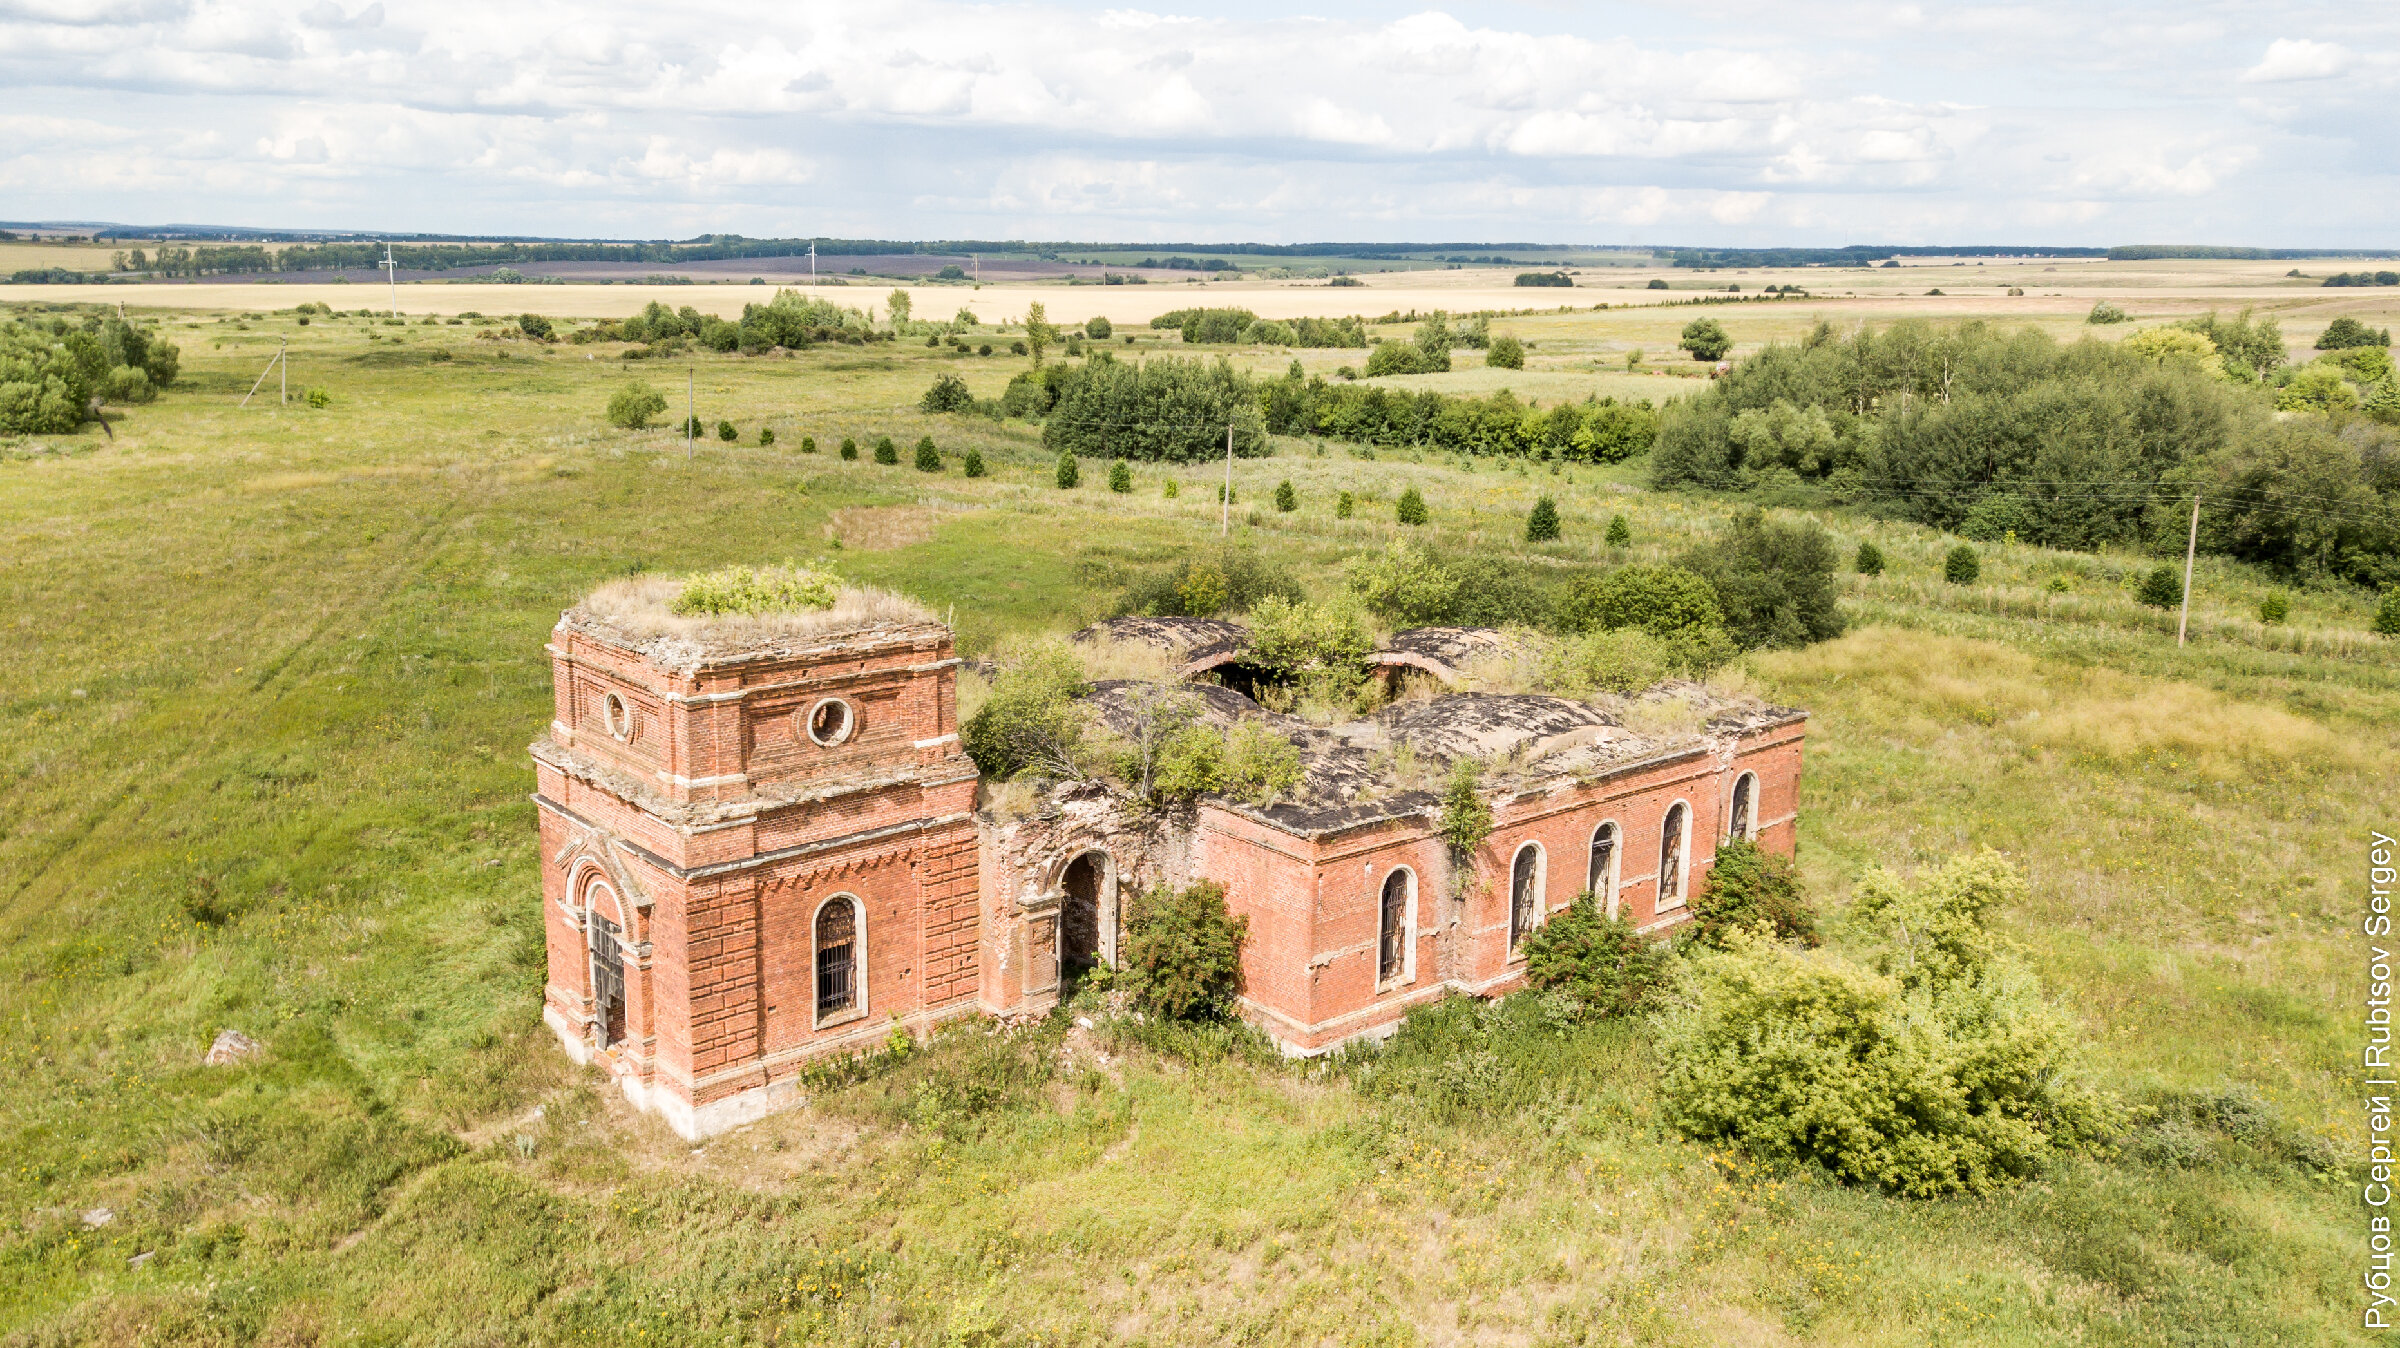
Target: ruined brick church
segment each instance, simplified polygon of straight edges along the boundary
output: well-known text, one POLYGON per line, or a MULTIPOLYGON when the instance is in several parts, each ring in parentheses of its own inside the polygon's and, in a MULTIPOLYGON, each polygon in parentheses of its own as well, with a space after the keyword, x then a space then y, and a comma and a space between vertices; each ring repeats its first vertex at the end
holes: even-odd
MULTIPOLYGON (((1524 937, 1582 890, 1647 930, 1670 929, 1727 838, 1792 852, 1805 714, 1672 687, 1612 710, 1564 697, 1458 692, 1466 665, 1507 638, 1478 628, 1403 631, 1371 660, 1398 697, 1372 717, 1324 728, 1269 712, 1250 697, 1242 627, 1217 620, 1119 619, 1078 637, 1155 646, 1220 726, 1258 717, 1300 750, 1303 782, 1269 801, 1206 796, 1184 812, 1130 811, 1100 783, 1043 786, 1030 808, 978 811, 978 771, 960 745, 952 632, 907 614, 795 632, 642 633, 584 607, 565 613, 551 637, 556 709, 548 734, 534 744, 548 956, 544 1017, 571 1056, 611 1072, 629 1098, 691 1139, 711 1135, 798 1101, 799 1072, 812 1061, 880 1046, 897 1022, 918 1035, 956 1016, 1034 1014, 1056 1005, 1081 971, 1116 957, 1127 902, 1147 887, 1214 879, 1249 925, 1242 1013, 1288 1052, 1306 1054, 1391 1031, 1410 1008, 1447 995, 1500 995, 1523 983, 1524 937), (1495 826, 1472 858, 1455 859, 1438 831, 1438 793, 1428 772, 1465 755, 1493 765, 1483 784, 1495 826), (1627 715, 1655 703, 1679 716, 1627 715)), ((1101 681, 1090 696, 1102 724, 1125 715, 1128 685, 1101 681)))

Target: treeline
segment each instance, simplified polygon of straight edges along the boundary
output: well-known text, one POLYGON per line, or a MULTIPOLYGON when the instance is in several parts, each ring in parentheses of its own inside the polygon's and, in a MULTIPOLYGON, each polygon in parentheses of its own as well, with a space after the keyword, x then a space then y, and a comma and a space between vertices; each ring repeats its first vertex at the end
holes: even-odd
MULTIPOLYGON (((1903 517, 1973 536, 2087 550, 2107 543, 2181 547, 2192 493, 2203 495, 2202 546, 2289 573, 2330 575, 2373 585, 2400 583, 2400 435, 2368 419, 2277 419, 2265 386, 2303 383, 2287 369, 2275 321, 2211 315, 2107 344, 2089 337, 2067 345, 2035 330, 2004 332, 1978 321, 1942 326, 1915 320, 1841 335, 1824 325, 1798 344, 1774 343, 1696 396, 1662 412, 1650 472, 1657 487, 1698 487, 1868 502, 1903 517)), ((2304 379, 2340 378, 2312 364, 2304 379)))
POLYGON ((738 322, 703 314, 688 304, 677 310, 653 300, 640 313, 623 320, 603 320, 570 333, 569 340, 577 344, 617 341, 647 344, 653 354, 666 354, 686 342, 721 352, 742 351, 753 354, 775 348, 800 349, 826 342, 857 344, 891 339, 892 333, 877 329, 863 311, 790 290, 779 290, 768 304, 747 304, 738 322))
POLYGON ((150 328, 115 318, 94 316, 77 323, 64 318, 0 325, 0 434, 55 434, 72 432, 94 416, 98 402, 145 403, 178 378, 180 349, 150 328))
POLYGON ((2322 284, 2326 287, 2392 286, 2400 285, 2400 271, 2380 270, 2375 272, 2337 273, 2326 278, 2322 284))
POLYGON ((1853 245, 1840 248, 1676 249, 1669 252, 1654 251, 1654 256, 1669 255, 1676 268, 1759 268, 1813 266, 1863 267, 1888 258, 1908 256, 2002 257, 2102 257, 2105 250, 2089 248, 2033 246, 1921 246, 1853 245))
POLYGON ((2129 245, 2113 247, 2105 252, 2109 260, 2298 260, 2333 257, 2371 258, 2388 255, 2388 250, 2268 249, 2262 248, 2196 245, 2129 245))
POLYGON ((1234 426, 1236 456, 1264 454, 1266 433, 1335 439, 1380 446, 1423 448, 1482 456, 1514 455, 1579 462, 1618 462, 1650 450, 1658 415, 1648 403, 1596 398, 1541 409, 1521 402, 1506 390, 1481 398, 1308 378, 1296 360, 1281 379, 1257 380, 1224 363, 1166 357, 1133 365, 1103 353, 1080 366, 1052 365, 1017 375, 997 402, 977 403, 963 389, 938 383, 921 404, 929 411, 974 411, 1044 420, 1044 443, 1050 448, 1089 457, 1184 461, 1223 456, 1227 424, 1234 426))
POLYGON ((1247 309, 1230 308, 1189 308, 1168 311, 1152 319, 1149 325, 1154 330, 1179 331, 1185 344, 1224 344, 1269 345, 1308 348, 1363 348, 1369 345, 1364 320, 1356 315, 1333 319, 1306 317, 1290 320, 1263 320, 1247 309))

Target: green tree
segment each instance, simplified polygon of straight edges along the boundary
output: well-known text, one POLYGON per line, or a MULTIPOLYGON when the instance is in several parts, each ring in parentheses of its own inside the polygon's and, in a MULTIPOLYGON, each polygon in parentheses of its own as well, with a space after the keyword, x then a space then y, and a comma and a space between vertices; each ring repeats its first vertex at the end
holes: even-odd
POLYGON ((873 461, 879 465, 896 466, 899 460, 896 444, 889 435, 878 436, 873 449, 873 461))
POLYGON ((554 327, 551 321, 545 317, 532 313, 524 313, 517 318, 517 325, 521 333, 528 338, 537 341, 550 341, 554 336, 554 327))
POLYGON ((2373 620, 2373 630, 2382 635, 2400 637, 2400 586, 2392 586, 2384 590, 2373 620))
POLYGON ((2095 303, 2085 319, 2086 323, 2092 325, 2112 325, 2129 321, 2129 315, 2120 307, 2110 302, 2103 300, 2095 303))
POLYGON ((805 454, 814 454, 819 451, 813 436, 804 436, 801 443, 801 452, 805 454))
POLYGON ((775 445, 776 441, 776 434, 772 426, 761 426, 758 442, 762 447, 775 445))
POLYGON ((851 437, 844 437, 841 443, 838 456, 845 461, 856 461, 859 456, 858 448, 855 439, 851 437))
POLYGON ((1522 342, 1514 335, 1503 335, 1493 339, 1486 353, 1485 363, 1488 367, 1521 370, 1524 365, 1524 348, 1522 342))
POLYGON ((1345 489, 1338 494, 1335 509, 1336 519, 1349 519, 1353 517, 1355 509, 1355 498, 1353 492, 1345 489))
POLYGON ((1561 528, 1559 514, 1554 500, 1547 494, 1538 498, 1527 518, 1525 537, 1528 542, 1556 541, 1560 536, 1561 528))
POLYGON ((1722 358, 1731 347, 1733 341, 1716 319, 1703 317, 1692 321, 1683 330, 1678 345, 1689 352, 1695 361, 1712 362, 1722 358))
POLYGON ((1677 561, 1678 565, 1705 578, 1714 593, 1727 631, 1745 647, 1793 647, 1838 636, 1846 624, 1838 608, 1837 555, 1829 534, 1815 520, 1769 521, 1758 507, 1741 508, 1711 544, 1687 550, 1677 561))
POLYGON ((1072 489, 1078 487, 1080 480, 1080 471, 1078 461, 1072 452, 1061 453, 1057 462, 1054 478, 1056 486, 1062 489, 1072 489))
POLYGON ((1567 992, 1593 1012, 1605 1016, 1632 1015, 1642 1010, 1663 987, 1668 966, 1669 946, 1642 936, 1629 920, 1604 915, 1590 890, 1579 893, 1564 910, 1552 915, 1524 939, 1528 984, 1534 988, 1567 992))
POLYGON ((1721 948, 1736 931, 1762 933, 1774 939, 1817 945, 1816 920, 1803 895, 1797 872, 1790 858, 1766 851, 1754 842, 1743 838, 1720 845, 1706 879, 1690 901, 1698 940, 1721 948))
POLYGON ((1421 526, 1429 522, 1430 513, 1419 489, 1412 485, 1405 490, 1399 499, 1396 508, 1396 521, 1402 525, 1421 526))
POLYGON ((1278 484, 1273 494, 1273 501, 1278 513, 1290 513, 1296 511, 1298 504, 1297 492, 1288 478, 1278 484))
POLYGON ((1394 539, 1381 553, 1362 553, 1344 559, 1345 586, 1373 612, 1395 623, 1412 626, 1443 622, 1449 617, 1459 595, 1462 580, 1421 546, 1407 539, 1394 539))
POLYGON ((947 413, 973 410, 975 400, 964 380, 955 374, 945 373, 939 375, 920 400, 920 409, 927 413, 947 413))
POLYGON ((1628 519, 1621 513, 1613 515, 1605 536, 1607 546, 1620 549, 1629 548, 1632 541, 1632 534, 1628 519))
POLYGON ((1096 316, 1087 320, 1084 326, 1085 335, 1092 340, 1105 340, 1113 335, 1113 326, 1105 316, 1096 316))
POLYGON ((1606 630, 1634 626, 1662 638, 1690 628, 1721 628, 1725 616, 1707 579, 1681 566, 1627 565, 1596 576, 1580 577, 1569 589, 1564 611, 1570 625, 1579 630, 1606 630))
POLYGON ((920 472, 937 473, 943 471, 943 462, 934 441, 929 435, 920 438, 915 447, 914 456, 914 467, 920 472))
POLYGON ((2337 350, 2350 348, 2387 347, 2391 344, 2388 331, 2372 329, 2355 318, 2345 315, 2333 319, 2314 344, 2316 350, 2337 350))
POLYGON ((2270 592, 2262 600, 2259 607, 2259 617, 2262 624, 2274 625, 2288 622, 2290 608, 2288 596, 2280 591, 2270 592))
POLYGON ((887 294, 887 303, 892 329, 897 332, 906 327, 910 321, 913 308, 913 298, 908 290, 896 287, 887 294))
POLYGON ((2147 606, 2163 609, 2177 607, 2181 597, 2181 577, 2177 568, 2162 564, 2151 569, 2143 578, 2137 590, 2138 601, 2147 606))
POLYGON ((1107 486, 1112 493, 1123 494, 1132 492, 1133 486, 1133 478, 1130 466, 1126 460, 1118 459, 1111 464, 1107 486))
POLYGON ((1084 713, 1078 701, 1088 690, 1079 658, 1061 642, 1049 642, 1013 655, 1002 663, 985 704, 960 727, 962 744, 981 772, 998 781, 1028 770, 1053 778, 1081 778, 1079 759, 1084 737, 1084 713))
POLYGON ((738 430, 730 420, 721 419, 717 425, 716 432, 720 441, 730 443, 738 441, 738 430))
POLYGON ((986 474, 986 466, 978 450, 970 448, 966 453, 962 462, 962 474, 968 478, 983 478, 986 474))
POLYGON ((1970 585, 1976 583, 1980 575, 1980 559, 1974 548, 1964 543, 1956 546, 1946 555, 1944 563, 1944 577, 1947 582, 1956 585, 1970 585))
POLYGON ((1038 367, 1042 364, 1044 350, 1057 342, 1058 330, 1047 319, 1045 305, 1039 301, 1029 305, 1025 321, 1026 343, 1029 348, 1033 364, 1038 367))
POLYGON ((1201 881, 1178 891, 1161 886, 1144 893, 1131 907, 1126 932, 1123 975, 1134 1005, 1147 1014, 1177 1021, 1221 1020, 1230 1016, 1243 989, 1241 952, 1248 936, 1248 918, 1231 916, 1222 886, 1213 881, 1201 881))
POLYGON ((663 395, 643 381, 631 381, 612 394, 607 407, 607 419, 611 425, 636 430, 646 427, 650 418, 666 410, 668 404, 663 395))
POLYGON ((1857 574, 1868 576, 1879 576, 1885 568, 1885 559, 1879 548, 1871 541, 1861 541, 1855 554, 1854 569, 1857 574))

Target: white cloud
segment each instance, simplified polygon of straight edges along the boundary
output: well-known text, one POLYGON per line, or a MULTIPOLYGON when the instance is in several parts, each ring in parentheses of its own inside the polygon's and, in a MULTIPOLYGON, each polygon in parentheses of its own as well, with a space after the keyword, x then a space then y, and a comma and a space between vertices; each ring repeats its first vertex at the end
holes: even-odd
POLYGON ((2137 9, 2046 0, 1949 6, 1735 0, 1703 17, 1649 16, 1639 40, 1573 10, 1545 26, 1511 26, 1466 9, 1398 17, 1211 17, 1027 3, 894 0, 872 7, 808 0, 778 8, 698 0, 667 23, 624 0, 525 0, 510 6, 398 0, 0 0, 0 150, 14 214, 563 233, 675 231, 1147 238, 1525 237, 1597 240, 1645 229, 1689 239, 1894 238, 1905 229, 2132 239, 2190 222, 2156 203, 2226 202, 2224 217, 2257 240, 2353 229, 2382 244, 2393 184, 2376 170, 2324 171, 2357 155, 2381 113, 2360 101, 2400 69, 2400 20, 2288 0, 2259 13, 2209 7, 2162 22, 2137 9), (2270 102, 2226 95, 2235 79, 2273 85, 2270 102), (200 148, 181 158, 158 147, 161 125, 200 148), (2346 46, 2272 34, 2339 30, 2346 46))
POLYGON ((2277 39, 2269 45, 2262 59, 2254 66, 2242 72, 2240 79, 2245 82, 2272 82, 2327 79, 2346 73, 2354 63, 2353 55, 2340 45, 2304 39, 2277 39))

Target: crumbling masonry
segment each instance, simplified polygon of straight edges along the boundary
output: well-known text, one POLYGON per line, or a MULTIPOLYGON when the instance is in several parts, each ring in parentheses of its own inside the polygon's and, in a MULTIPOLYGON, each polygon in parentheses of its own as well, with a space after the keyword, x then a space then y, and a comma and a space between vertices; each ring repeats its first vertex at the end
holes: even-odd
MULTIPOLYGON (((1244 694, 1243 629, 1221 621, 1119 620, 1085 635, 1158 645, 1216 723, 1259 717, 1301 750, 1304 782, 1269 803, 1208 796, 1181 812, 1132 811, 1095 783, 1049 787, 1013 818, 977 814, 977 771, 958 740, 952 633, 937 623, 886 623, 800 637, 730 643, 635 638, 582 611, 569 611, 552 634, 555 720, 535 745, 549 960, 544 1016, 577 1061, 601 1063, 633 1101, 697 1139, 794 1102, 805 1064, 881 1044, 896 1021, 918 1034, 953 1016, 1046 1011, 1094 961, 1115 962, 1127 902, 1144 888, 1214 879, 1249 922, 1242 1012, 1291 1053, 1312 1053, 1392 1030, 1409 1008, 1449 994, 1498 995, 1522 984, 1524 936, 1582 890, 1649 931, 1671 928, 1725 838, 1792 852, 1805 713, 1714 700, 1692 686, 1654 691, 1648 702, 1685 715, 1629 719, 1583 701, 1528 695, 1459 693, 1405 697, 1371 718, 1323 729, 1267 712, 1244 694), (1485 779, 1495 827, 1474 856, 1455 862, 1441 837, 1431 772, 1463 755, 1498 765, 1485 779)), ((1372 663, 1387 679, 1457 685, 1461 662, 1503 640, 1496 632, 1426 628, 1400 635, 1372 663)), ((1126 714, 1124 685, 1099 684, 1092 699, 1103 722, 1126 714)))

